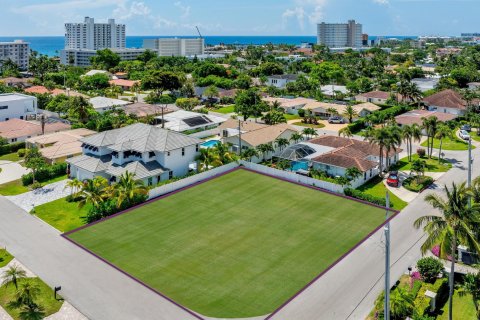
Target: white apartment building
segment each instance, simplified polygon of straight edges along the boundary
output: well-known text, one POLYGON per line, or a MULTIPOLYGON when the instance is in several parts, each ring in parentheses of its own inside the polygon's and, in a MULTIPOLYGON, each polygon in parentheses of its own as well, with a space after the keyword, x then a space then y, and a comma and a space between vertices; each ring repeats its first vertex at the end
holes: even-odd
POLYGON ((0 94, 0 121, 6 121, 12 119, 20 119, 25 120, 29 116, 36 115, 37 111, 37 98, 33 96, 16 93, 8 93, 6 94, 0 94))
POLYGON ((12 42, 0 42, 0 66, 2 62, 10 59, 18 65, 20 69, 27 70, 29 62, 30 48, 29 43, 25 42, 22 40, 16 40, 12 42))
POLYGON ((356 48, 362 47, 362 25, 354 21, 356 20, 349 20, 348 23, 328 23, 322 22, 317 25, 317 44, 322 44, 330 48, 343 48, 347 47, 356 48))
MULTIPOLYGON (((96 55, 97 50, 83 49, 65 49, 60 51, 60 60, 61 64, 75 66, 86 67, 91 65, 90 58, 96 55)), ((137 49, 126 48, 122 49, 109 49, 120 56, 121 60, 134 60, 140 55, 146 51, 145 49, 137 49)))
POLYGON ((109 19, 107 23, 95 23, 94 18, 86 17, 84 23, 66 23, 65 26, 66 31, 65 36, 65 49, 79 49, 98 50, 107 48, 114 49, 112 48, 121 49, 126 48, 126 35, 125 31, 126 27, 124 24, 116 24, 114 19, 109 19))
POLYGON ((203 38, 196 38, 192 39, 182 38, 161 38, 157 39, 144 39, 143 46, 145 49, 149 49, 157 52, 159 56, 199 56, 204 54, 205 42, 203 38))

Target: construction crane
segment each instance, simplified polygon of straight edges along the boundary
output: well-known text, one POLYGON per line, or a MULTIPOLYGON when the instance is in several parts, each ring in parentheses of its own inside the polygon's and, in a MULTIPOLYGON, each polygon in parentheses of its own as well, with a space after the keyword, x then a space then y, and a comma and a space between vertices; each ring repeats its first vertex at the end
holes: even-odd
POLYGON ((201 34, 199 29, 197 25, 196 27, 197 31, 200 37, 200 39, 203 39, 202 34, 201 34))

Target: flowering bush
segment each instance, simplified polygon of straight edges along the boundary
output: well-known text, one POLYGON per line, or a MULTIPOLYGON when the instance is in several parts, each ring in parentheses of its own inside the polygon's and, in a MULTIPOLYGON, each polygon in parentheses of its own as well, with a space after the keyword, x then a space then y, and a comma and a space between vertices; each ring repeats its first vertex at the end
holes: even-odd
POLYGON ((412 272, 410 276, 410 288, 412 289, 414 285, 415 281, 417 281, 421 280, 421 276, 419 272, 417 271, 413 272, 412 272))
POLYGON ((440 251, 440 249, 439 245, 435 245, 431 250, 431 251, 433 254, 434 255, 437 257, 439 257, 440 251))

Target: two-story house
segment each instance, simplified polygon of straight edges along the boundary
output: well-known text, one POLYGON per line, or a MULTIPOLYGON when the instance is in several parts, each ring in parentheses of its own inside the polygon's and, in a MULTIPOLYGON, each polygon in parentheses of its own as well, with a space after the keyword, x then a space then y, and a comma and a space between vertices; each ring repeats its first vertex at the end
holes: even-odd
POLYGON ((135 174, 135 178, 142 181, 147 185, 153 185, 165 180, 185 175, 189 172, 189 168, 199 154, 199 147, 202 141, 193 137, 145 124, 138 123, 122 128, 103 132, 81 139, 83 155, 66 160, 69 165, 70 177, 82 180, 91 179, 97 176, 102 176, 115 183, 121 175, 128 171, 135 174))
POLYGON ((33 116, 37 114, 37 98, 33 96, 26 95, 17 93, 8 93, 6 94, 0 94, 0 121, 6 121, 10 119, 26 119, 30 116, 33 116))

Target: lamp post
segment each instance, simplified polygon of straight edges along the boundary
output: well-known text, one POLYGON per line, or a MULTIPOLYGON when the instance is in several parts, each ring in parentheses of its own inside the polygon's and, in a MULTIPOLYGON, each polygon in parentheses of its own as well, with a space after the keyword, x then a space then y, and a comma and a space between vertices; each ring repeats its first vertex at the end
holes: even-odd
MULTIPOLYGON (((387 222, 384 228, 385 238, 385 290, 384 313, 384 320, 390 320, 390 222, 388 222, 387 222)), ((388 221, 390 212, 389 209, 390 205, 389 194, 387 190, 386 195, 386 217, 387 221, 388 221)))
MULTIPOLYGON (((473 163, 472 154, 472 139, 470 136, 469 140, 468 149, 468 175, 467 184, 468 188, 470 188, 472 183, 472 161, 473 163)), ((471 207, 471 197, 469 197, 469 207, 471 207)))

